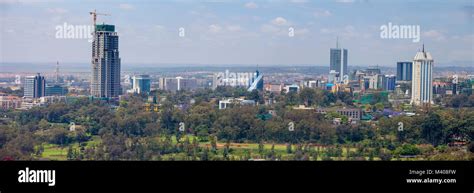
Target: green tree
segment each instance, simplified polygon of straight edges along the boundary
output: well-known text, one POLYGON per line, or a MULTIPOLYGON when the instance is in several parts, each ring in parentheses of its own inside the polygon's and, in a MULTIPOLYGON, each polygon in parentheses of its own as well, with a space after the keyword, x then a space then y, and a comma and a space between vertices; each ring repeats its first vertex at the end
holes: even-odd
POLYGON ((257 89, 253 90, 249 93, 248 92, 247 99, 256 101, 258 103, 263 104, 264 102, 264 100, 263 93, 259 92, 257 89))
POLYGON ((211 151, 214 153, 216 153, 217 149, 217 138, 216 136, 212 136, 211 134, 210 138, 211 144, 211 151))
POLYGON ((258 146, 259 154, 263 155, 264 151, 264 146, 263 141, 260 141, 258 146))
POLYGON ((209 149, 210 148, 206 147, 201 154, 201 156, 200 160, 205 161, 209 160, 209 149))
POLYGON ((74 153, 72 147, 73 146, 69 146, 68 148, 67 155, 67 159, 69 160, 73 160, 74 158, 74 153))
POLYGON ((435 146, 436 146, 441 143, 442 139, 442 136, 443 126, 439 115, 435 113, 429 113, 427 117, 424 121, 421 126, 422 130, 422 137, 429 142, 435 146))
POLYGON ((223 158, 226 160, 228 160, 229 156, 228 158, 229 154, 229 148, 226 146, 225 145, 223 152, 223 158))
POLYGON ((375 106, 378 111, 383 111, 384 109, 384 104, 380 102, 378 103, 376 103, 375 106))
POLYGON ((392 153, 391 155, 390 151, 380 151, 378 157, 381 157, 379 158, 383 161, 390 161, 392 158, 392 153))
POLYGON ((416 145, 408 144, 404 144, 403 146, 399 147, 395 150, 395 153, 399 155, 417 155, 421 153, 420 149, 415 146, 416 145))
POLYGON ((314 100, 316 95, 315 91, 313 89, 306 87, 304 88, 303 88, 299 94, 299 99, 300 97, 301 102, 307 106, 312 106, 314 104, 315 100, 314 100))
POLYGON ((292 145, 289 143, 287 143, 286 150, 287 153, 290 154, 292 153, 292 145))
POLYGON ((276 156, 275 158, 276 155, 275 150, 275 144, 272 144, 272 146, 270 152, 269 152, 267 157, 271 159, 271 160, 275 160, 276 156))
POLYGON ((48 131, 49 139, 50 143, 61 145, 61 146, 69 144, 70 140, 71 142, 69 135, 68 136, 68 131, 64 128, 56 126, 49 130, 48 131))
POLYGON ((45 130, 49 129, 50 127, 50 125, 47 120, 43 119, 42 118, 40 122, 39 120, 38 126, 40 129, 45 130))

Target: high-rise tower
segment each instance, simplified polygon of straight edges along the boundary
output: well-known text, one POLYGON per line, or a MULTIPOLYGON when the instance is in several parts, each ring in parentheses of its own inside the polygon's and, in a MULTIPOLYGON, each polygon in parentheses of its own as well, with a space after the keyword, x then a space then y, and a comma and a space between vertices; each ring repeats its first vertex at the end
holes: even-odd
POLYGON ((348 75, 348 68, 347 63, 348 55, 348 51, 347 49, 339 48, 339 44, 337 40, 336 44, 336 48, 331 48, 330 51, 330 72, 332 71, 336 73, 335 76, 334 81, 339 82, 343 82, 345 74, 346 75, 348 75))
POLYGON ((59 61, 57 61, 55 71, 55 83, 59 83, 59 61))
POLYGON ((429 52, 425 52, 424 45, 423 46, 422 51, 417 53, 414 58, 413 62, 412 85, 412 92, 411 103, 416 105, 427 104, 432 104, 432 97, 433 93, 432 86, 432 71, 434 60, 429 52))
POLYGON ((397 80, 400 81, 411 81, 412 77, 413 62, 397 62, 397 80))
POLYGON ((46 82, 44 76, 41 76, 39 72, 36 76, 28 76, 25 78, 24 87, 24 97, 29 98, 39 98, 45 96, 45 88, 46 82))
POLYGON ((95 30, 93 35, 92 50, 92 68, 91 91, 91 95, 97 97, 115 97, 121 94, 120 75, 121 67, 119 53, 119 40, 117 32, 115 32, 115 26, 113 25, 101 24, 103 25, 96 25, 95 30))

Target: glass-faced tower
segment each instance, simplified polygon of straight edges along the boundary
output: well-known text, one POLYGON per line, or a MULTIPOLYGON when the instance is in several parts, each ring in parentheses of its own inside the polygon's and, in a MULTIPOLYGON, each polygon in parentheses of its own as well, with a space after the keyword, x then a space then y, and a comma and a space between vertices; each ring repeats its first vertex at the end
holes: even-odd
POLYGON ((92 50, 92 68, 91 91, 91 95, 97 97, 116 97, 121 94, 120 75, 121 67, 118 46, 119 48, 118 37, 117 32, 115 32, 115 25, 110 25, 103 24, 101 25, 96 25, 95 31, 93 35, 92 50))

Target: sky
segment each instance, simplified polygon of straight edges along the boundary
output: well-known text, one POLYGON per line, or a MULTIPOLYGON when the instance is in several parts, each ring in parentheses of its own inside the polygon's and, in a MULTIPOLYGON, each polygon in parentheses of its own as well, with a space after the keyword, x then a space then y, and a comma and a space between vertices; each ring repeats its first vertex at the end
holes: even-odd
POLYGON ((162 0, 155 1, 137 0, 129 1, 47 0, 0 0, 0 63, 54 63, 58 60, 62 63, 90 63, 91 55, 91 43, 85 38, 66 39, 58 37, 58 26, 70 25, 74 26, 93 25, 89 12, 95 9, 110 16, 98 15, 98 23, 115 24, 119 37, 119 48, 122 65, 204 64, 215 65, 223 64, 270 65, 329 65, 329 49, 336 47, 336 38, 340 46, 349 50, 348 62, 350 66, 365 65, 395 66, 397 61, 411 61, 418 50, 425 44, 425 50, 431 53, 437 65, 453 65, 474 66, 474 0, 429 0, 425 1, 411 0, 325 0, 321 1, 299 0, 162 0), (381 38, 381 27, 390 23, 394 25, 418 26, 420 30, 420 42, 415 42, 409 38, 403 39, 381 38), (180 28, 184 28, 184 37, 180 37, 180 28), (290 27, 294 30, 293 36, 289 37, 290 27))

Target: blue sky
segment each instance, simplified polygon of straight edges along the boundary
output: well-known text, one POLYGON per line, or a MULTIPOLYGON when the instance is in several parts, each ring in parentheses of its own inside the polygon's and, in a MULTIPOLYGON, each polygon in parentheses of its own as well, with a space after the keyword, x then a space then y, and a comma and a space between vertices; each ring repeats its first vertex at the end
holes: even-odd
POLYGON ((54 63, 57 59, 63 63, 89 63, 91 54, 91 45, 86 39, 59 39, 55 38, 56 26, 66 23, 74 25, 91 25, 91 18, 87 12, 95 9, 99 12, 112 14, 109 16, 99 16, 99 22, 115 24, 120 37, 120 55, 123 65, 129 66, 141 64, 167 64, 171 63, 192 64, 246 64, 327 65, 329 61, 329 49, 335 46, 337 36, 341 46, 349 50, 349 65, 371 65, 394 66, 397 61, 411 60, 423 42, 438 64, 450 64, 454 63, 467 66, 473 66, 474 56, 474 1, 470 0, 443 1, 439 0, 420 1, 412 0, 403 1, 381 0, 334 0, 320 1, 298 0, 256 0, 252 1, 230 0, 209 0, 205 1, 177 0, 147 1, 141 0, 129 1, 17 0, 0 0, 0 62, 23 62, 54 63), (421 41, 413 44, 412 39, 381 39, 380 34, 380 27, 389 23, 400 25, 419 25, 421 41), (291 26, 295 31, 295 37, 288 37, 288 31, 291 26), (185 37, 179 37, 179 27, 185 28, 185 37))

